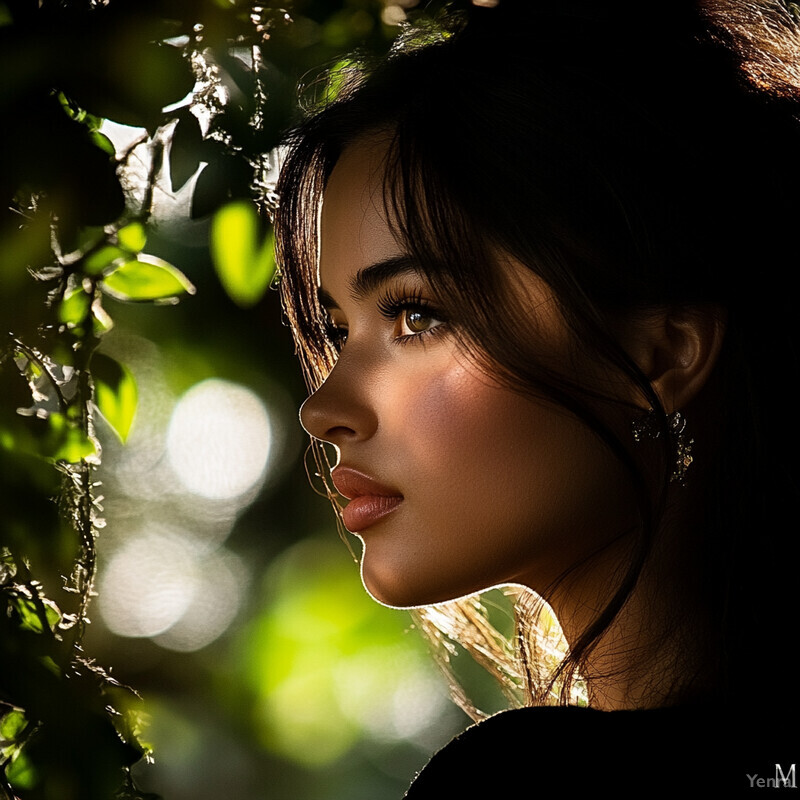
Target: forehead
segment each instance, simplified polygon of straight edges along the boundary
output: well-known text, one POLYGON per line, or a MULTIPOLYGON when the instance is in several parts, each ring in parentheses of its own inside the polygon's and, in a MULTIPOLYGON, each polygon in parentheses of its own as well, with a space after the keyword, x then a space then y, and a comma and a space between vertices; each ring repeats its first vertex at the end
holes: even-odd
POLYGON ((320 246, 319 281, 322 286, 333 284, 363 268, 400 254, 402 250, 391 229, 384 201, 385 160, 387 145, 379 140, 370 139, 356 143, 345 150, 333 170, 324 191, 320 223, 320 246))
MULTIPOLYGON (((373 137, 361 140, 346 148, 333 170, 324 191, 320 225, 320 250, 318 283, 327 297, 326 305, 340 305, 353 290, 355 276, 371 266, 396 260, 405 254, 405 249, 394 235, 385 200, 385 165, 390 142, 385 138, 373 137)), ((517 330, 524 330, 534 338, 545 331, 549 349, 555 343, 560 352, 566 345, 569 338, 552 289, 534 272, 506 253, 494 248, 489 263, 499 279, 496 293, 484 301, 494 305, 494 310, 507 318, 516 320, 517 330)), ((463 267, 463 262, 455 257, 452 261, 463 267)), ((482 262, 481 270, 488 266, 482 262)))

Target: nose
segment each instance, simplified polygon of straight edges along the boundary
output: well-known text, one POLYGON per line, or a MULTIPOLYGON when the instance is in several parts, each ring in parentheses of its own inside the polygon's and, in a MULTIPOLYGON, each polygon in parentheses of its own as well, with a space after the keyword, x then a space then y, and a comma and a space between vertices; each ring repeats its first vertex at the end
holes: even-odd
POLYGON ((303 404, 300 410, 300 420, 303 427, 314 438, 338 445, 370 438, 377 428, 377 414, 370 396, 368 376, 351 368, 340 358, 324 382, 303 404))

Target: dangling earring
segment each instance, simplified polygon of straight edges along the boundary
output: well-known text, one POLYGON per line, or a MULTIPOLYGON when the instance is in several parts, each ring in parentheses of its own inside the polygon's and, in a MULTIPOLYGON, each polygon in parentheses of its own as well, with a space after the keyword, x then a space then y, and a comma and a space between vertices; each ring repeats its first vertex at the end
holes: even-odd
MULTIPOLYGON (((673 470, 669 481, 684 484, 686 471, 693 462, 692 449, 694 440, 685 434, 686 418, 678 410, 667 416, 667 423, 668 433, 672 442, 675 458, 673 470)), ((644 417, 632 421, 632 433, 635 441, 640 442, 644 439, 659 439, 662 429, 658 424, 655 409, 650 409, 644 417)))

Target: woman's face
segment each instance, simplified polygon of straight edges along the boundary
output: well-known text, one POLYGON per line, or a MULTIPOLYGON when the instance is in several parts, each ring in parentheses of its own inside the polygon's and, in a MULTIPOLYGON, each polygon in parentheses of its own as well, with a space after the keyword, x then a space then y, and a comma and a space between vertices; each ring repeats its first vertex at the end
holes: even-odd
MULTIPOLYGON (((339 359, 325 382, 302 406, 301 421, 311 436, 336 445, 340 456, 332 478, 339 493, 351 500, 344 511, 345 525, 363 540, 362 580, 375 599, 392 606, 415 606, 449 600, 502 583, 521 583, 541 591, 570 567, 633 525, 631 492, 617 462, 583 423, 552 403, 515 393, 478 367, 463 353, 456 341, 445 301, 435 296, 395 238, 384 210, 380 145, 348 149, 335 167, 325 192, 321 221, 320 294, 341 345, 339 359)), ((565 355, 570 341, 548 287, 529 271, 512 265, 518 297, 536 316, 536 329, 550 359, 565 355)))

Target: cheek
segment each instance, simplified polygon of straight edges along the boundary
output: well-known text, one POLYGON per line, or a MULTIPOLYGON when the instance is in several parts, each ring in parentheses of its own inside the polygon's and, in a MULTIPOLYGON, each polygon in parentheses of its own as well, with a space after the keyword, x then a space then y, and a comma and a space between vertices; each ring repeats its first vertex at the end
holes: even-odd
POLYGON ((375 598, 391 605, 407 606, 441 602, 504 583, 521 583, 544 593, 564 572, 636 524, 635 501, 627 474, 599 438, 581 421, 552 404, 522 396, 490 382, 482 373, 450 352, 430 351, 412 363, 394 364, 373 383, 379 426, 372 447, 405 499, 401 512, 382 527, 366 532, 362 577, 375 598))
POLYGON ((627 480, 617 461, 582 422, 550 405, 489 384, 484 377, 461 365, 445 371, 415 372, 414 392, 384 398, 395 408, 394 459, 407 502, 400 536, 367 544, 364 578, 375 596, 391 584, 390 593, 404 596, 400 604, 437 602, 507 582, 521 582, 541 591, 572 565, 616 536, 631 520, 632 499, 627 480))
POLYGON ((567 415, 542 402, 523 397, 504 388, 490 384, 486 378, 467 366, 460 365, 444 374, 440 372, 423 383, 418 383, 419 397, 405 416, 405 454, 420 472, 431 477, 431 489, 436 491, 444 502, 455 505, 470 497, 473 505, 482 502, 496 514, 499 510, 491 498, 498 490, 507 500, 509 493, 520 492, 518 507, 525 504, 528 489, 535 485, 540 490, 555 489, 556 472, 564 472, 560 467, 586 459, 588 439, 582 425, 567 415))

